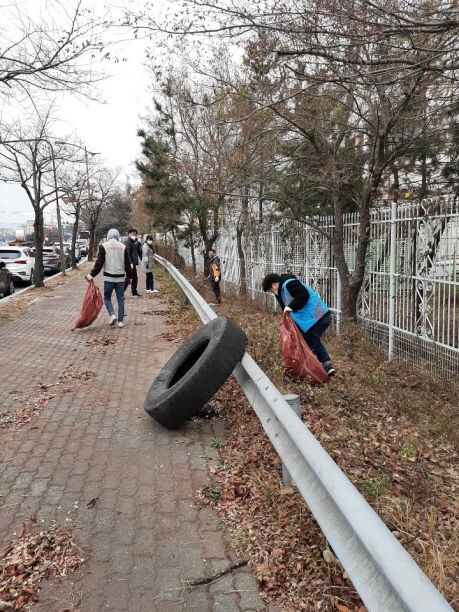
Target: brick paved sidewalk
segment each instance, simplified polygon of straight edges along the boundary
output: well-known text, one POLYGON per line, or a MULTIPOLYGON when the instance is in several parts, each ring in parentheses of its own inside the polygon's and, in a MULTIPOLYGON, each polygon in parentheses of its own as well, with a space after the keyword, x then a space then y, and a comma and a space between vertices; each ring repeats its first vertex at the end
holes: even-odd
POLYGON ((221 423, 190 424, 172 432, 164 429, 144 413, 142 406, 149 385, 177 346, 161 339, 160 334, 171 331, 167 317, 142 313, 168 308, 158 296, 133 300, 127 290, 125 329, 109 328, 105 306, 94 325, 87 329, 72 331, 87 284, 81 273, 66 284, 42 293, 24 314, 0 327, 1 411, 21 415, 28 406, 42 406, 41 412, 21 428, 0 429, 0 549, 15 539, 15 533, 35 515, 40 529, 48 529, 55 520, 59 526, 75 528, 79 543, 92 551, 84 568, 62 586, 43 580, 40 601, 31 610, 98 612, 105 610, 129 612, 233 611, 270 610, 259 598, 256 581, 244 567, 209 585, 183 589, 184 581, 208 577, 226 568, 237 560, 225 541, 216 512, 210 508, 195 509, 195 492, 210 480, 205 457, 216 452, 208 446, 211 436, 223 437, 221 423), (97 498, 94 508, 85 507, 92 498, 97 498))

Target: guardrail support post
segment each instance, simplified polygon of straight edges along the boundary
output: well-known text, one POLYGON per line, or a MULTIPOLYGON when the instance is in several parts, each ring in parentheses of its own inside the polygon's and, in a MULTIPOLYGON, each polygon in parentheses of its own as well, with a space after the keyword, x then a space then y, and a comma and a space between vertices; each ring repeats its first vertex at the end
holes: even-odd
POLYGON ((217 313, 217 308, 216 304, 210 303, 208 305, 213 311, 213 312, 217 313))
MULTIPOLYGON (((282 396, 287 403, 297 415, 297 416, 301 418, 300 396, 296 394, 287 394, 282 396)), ((293 481, 291 476, 283 462, 282 465, 282 470, 283 486, 291 486, 293 481)))

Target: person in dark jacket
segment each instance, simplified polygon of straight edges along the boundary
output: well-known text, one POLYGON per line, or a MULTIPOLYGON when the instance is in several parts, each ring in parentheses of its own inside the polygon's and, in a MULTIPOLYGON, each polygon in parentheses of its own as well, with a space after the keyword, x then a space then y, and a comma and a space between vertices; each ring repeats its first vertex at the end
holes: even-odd
POLYGON ((131 292, 133 298, 143 297, 137 292, 138 280, 137 267, 142 258, 142 250, 137 238, 137 230, 132 228, 128 232, 128 237, 125 243, 126 249, 130 258, 132 269, 132 275, 131 292))
POLYGON ((107 236, 107 241, 99 246, 98 256, 93 268, 86 278, 89 281, 103 270, 104 286, 104 302, 110 317, 109 325, 114 326, 118 320, 118 327, 124 327, 124 290, 125 278, 131 279, 132 275, 132 271, 131 262, 125 246, 119 240, 119 232, 115 229, 110 229, 107 236), (111 299, 114 290, 115 291, 118 304, 118 317, 114 312, 113 305, 111 299))
POLYGON ((209 261, 209 275, 206 280, 210 280, 216 299, 217 303, 221 304, 220 284, 221 278, 220 260, 213 248, 208 251, 209 261))
POLYGON ((265 292, 270 291, 274 294, 280 306, 284 312, 290 312, 292 317, 305 339, 308 345, 321 363, 329 376, 333 376, 335 371, 328 353, 320 338, 331 323, 331 314, 328 307, 314 290, 300 281, 297 277, 291 274, 279 275, 275 273, 270 273, 262 280, 262 287, 265 292))

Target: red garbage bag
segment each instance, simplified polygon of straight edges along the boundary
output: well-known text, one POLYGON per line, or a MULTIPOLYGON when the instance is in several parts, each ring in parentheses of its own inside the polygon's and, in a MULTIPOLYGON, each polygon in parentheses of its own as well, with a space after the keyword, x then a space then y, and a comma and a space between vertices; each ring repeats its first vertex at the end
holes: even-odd
POLYGON ((302 380, 308 380, 313 384, 321 384, 329 381, 330 379, 323 367, 309 347, 293 319, 288 312, 284 312, 282 316, 280 327, 280 337, 282 352, 282 364, 291 377, 302 380))
POLYGON ((103 299, 100 290, 95 284, 93 280, 89 280, 87 290, 85 295, 79 317, 73 329, 85 328, 93 323, 96 319, 101 309, 103 303, 103 299))

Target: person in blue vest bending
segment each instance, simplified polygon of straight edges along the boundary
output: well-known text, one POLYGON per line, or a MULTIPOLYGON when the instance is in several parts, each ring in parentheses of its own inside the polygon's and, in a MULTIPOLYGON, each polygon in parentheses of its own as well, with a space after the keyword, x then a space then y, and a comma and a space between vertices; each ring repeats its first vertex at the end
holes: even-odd
POLYGON ((314 290, 300 281, 296 276, 289 274, 282 274, 270 273, 263 278, 262 285, 263 291, 273 293, 284 312, 290 312, 293 319, 303 335, 308 345, 321 363, 329 376, 333 376, 335 371, 328 353, 321 341, 321 336, 331 323, 331 314, 329 309, 314 290))

